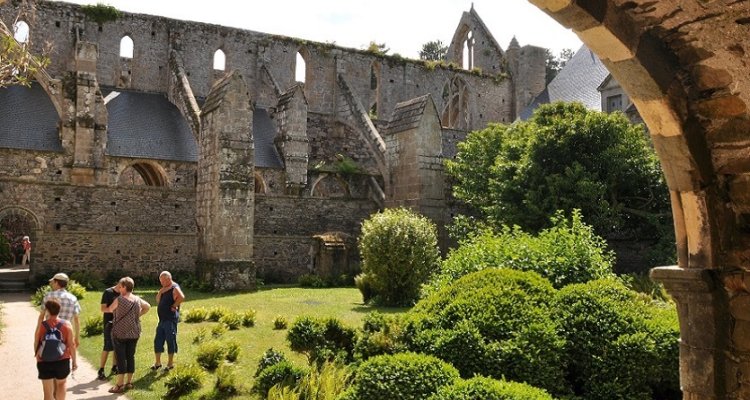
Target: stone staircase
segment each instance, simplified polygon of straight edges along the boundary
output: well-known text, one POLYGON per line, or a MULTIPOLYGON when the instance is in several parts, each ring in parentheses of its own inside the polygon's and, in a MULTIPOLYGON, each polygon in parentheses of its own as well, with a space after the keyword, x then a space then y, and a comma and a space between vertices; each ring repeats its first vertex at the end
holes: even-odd
POLYGON ((15 266, 4 266, 0 267, 0 292, 4 293, 15 292, 26 292, 30 290, 29 283, 29 271, 28 267, 23 268, 17 265, 15 266))

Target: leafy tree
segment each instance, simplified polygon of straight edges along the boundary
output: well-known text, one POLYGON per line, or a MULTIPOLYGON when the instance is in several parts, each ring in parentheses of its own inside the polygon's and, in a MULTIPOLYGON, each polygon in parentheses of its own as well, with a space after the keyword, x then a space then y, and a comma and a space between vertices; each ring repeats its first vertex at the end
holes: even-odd
POLYGON ((430 41, 426 43, 422 46, 422 49, 419 53, 420 59, 424 60, 428 60, 437 61, 444 60, 447 54, 448 46, 444 46, 440 39, 435 41, 430 41))
POLYGON ((547 85, 551 82, 559 72, 573 56, 574 54, 573 50, 566 48, 561 50, 559 54, 556 56, 548 49, 546 49, 546 74, 545 78, 547 85))
POLYGON ((580 103, 558 103, 539 107, 530 120, 509 125, 492 125, 482 131, 472 132, 460 146, 456 159, 446 161, 446 170, 455 180, 454 195, 483 217, 494 228, 517 225, 527 231, 536 232, 549 226, 549 217, 559 210, 569 213, 580 208, 586 222, 593 227, 596 233, 608 239, 657 239, 664 237, 673 240, 668 194, 658 160, 641 127, 630 124, 622 113, 609 114, 588 110, 580 103))

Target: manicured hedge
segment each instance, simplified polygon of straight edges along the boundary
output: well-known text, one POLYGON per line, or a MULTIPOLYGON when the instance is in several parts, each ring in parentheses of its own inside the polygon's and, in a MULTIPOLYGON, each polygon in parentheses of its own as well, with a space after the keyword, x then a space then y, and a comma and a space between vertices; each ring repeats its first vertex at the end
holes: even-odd
POLYGON ((468 380, 458 380, 453 385, 442 387, 436 394, 429 398, 429 400, 553 400, 553 397, 543 390, 523 383, 501 381, 484 377, 476 377, 468 380))

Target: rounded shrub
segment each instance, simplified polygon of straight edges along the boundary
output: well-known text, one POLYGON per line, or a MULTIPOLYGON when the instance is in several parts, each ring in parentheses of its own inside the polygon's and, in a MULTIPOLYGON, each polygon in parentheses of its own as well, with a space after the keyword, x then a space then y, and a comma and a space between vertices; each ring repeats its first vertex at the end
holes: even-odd
POLYGON ((430 400, 553 400, 553 397, 543 390, 524 383, 501 381, 480 376, 466 380, 458 380, 452 385, 443 387, 435 394, 428 399, 430 400))
POLYGON ((241 346, 239 342, 235 340, 232 340, 224 344, 225 352, 225 359, 228 361, 233 363, 237 361, 241 352, 241 346))
POLYGON ((287 361, 283 361, 269 366, 260 371, 255 380, 254 391, 260 394, 265 398, 270 388, 276 385, 280 385, 295 386, 305 374, 305 370, 292 364, 287 361))
POLYGON ((215 370, 222 363, 226 356, 227 350, 223 344, 217 341, 211 341, 200 344, 196 352, 196 360, 198 364, 205 369, 211 371, 215 370))
POLYGON ((363 222, 359 248, 362 259, 362 270, 371 280, 372 289, 376 295, 376 301, 384 305, 412 305, 418 298, 421 285, 425 283, 438 268, 440 260, 439 250, 437 244, 437 230, 434 224, 426 218, 406 209, 389 209, 373 215, 363 222))
POLYGON ((243 316, 239 313, 231 312, 222 316, 219 320, 220 323, 227 327, 228 330, 238 330, 243 323, 243 316))
POLYGON ((185 310, 181 315, 184 321, 188 323, 195 323, 202 322, 208 319, 208 311, 203 307, 199 307, 191 309, 185 310))
POLYGON ((218 338, 222 336, 228 331, 227 327, 223 324, 217 324, 211 328, 211 334, 213 338, 218 338))
POLYGON ((287 339, 292 350, 306 354, 310 362, 320 363, 338 358, 342 361, 348 362, 352 360, 357 336, 355 329, 343 325, 340 320, 333 318, 321 319, 309 317, 299 317, 293 323, 287 334, 287 339))
POLYGON ((367 304, 372 300, 375 295, 374 290, 372 286, 372 279, 367 274, 361 273, 354 277, 354 281, 355 285, 362 295, 363 299, 363 303, 367 304))
POLYGON ((465 378, 481 375, 528 383, 534 386, 543 388, 556 395, 569 394, 569 388, 565 381, 562 353, 564 341, 557 331, 557 323, 552 317, 552 305, 556 291, 547 280, 532 272, 493 268, 470 274, 424 299, 411 310, 405 325, 407 344, 412 350, 433 355, 453 364, 465 378))
POLYGON ((213 307, 208 310, 208 314, 206 318, 208 321, 217 322, 225 315, 229 314, 230 310, 227 308, 223 306, 215 306, 217 307, 213 307))
POLYGON ((273 329, 278 330, 282 330, 287 329, 288 325, 288 321, 285 317, 281 315, 277 315, 273 320, 272 322, 273 326, 273 329))
POLYGON ((228 397, 238 394, 240 386, 238 378, 235 373, 233 368, 227 365, 222 365, 216 372, 216 380, 214 388, 214 392, 220 396, 216 397, 228 397))
POLYGON ((256 310, 252 309, 247 309, 249 310, 245 310, 241 315, 242 317, 242 325, 245 327, 251 327, 255 325, 256 315, 257 315, 256 310))
POLYGON ((254 376, 257 377, 261 371, 268 367, 279 363, 283 361, 288 361, 283 353, 272 348, 268 348, 262 355, 258 362, 257 368, 254 376))
POLYGON ((427 398, 443 386, 451 385, 459 376, 458 371, 452 366, 437 358, 427 355, 412 353, 401 353, 392 355, 384 355, 373 357, 362 363, 356 370, 351 393, 347 395, 353 400, 385 399, 394 400, 422 400, 427 398))
POLYGON ((558 293, 555 316, 560 322, 560 331, 565 335, 566 343, 563 353, 568 363, 568 374, 571 378, 575 394, 590 400, 610 399, 649 400, 653 398, 668 399, 679 399, 678 365, 679 361, 679 329, 676 311, 672 305, 654 302, 647 296, 628 289, 620 282, 613 279, 605 279, 565 287, 558 293))
POLYGON ((102 313, 94 316, 90 316, 86 318, 81 328, 83 337, 89 337, 98 335, 102 334, 104 329, 103 317, 102 313))
POLYGON ((363 360, 373 356, 387 354, 393 354, 409 350, 407 349, 403 336, 404 332, 403 327, 403 318, 398 315, 385 315, 375 311, 366 315, 363 320, 363 326, 358 338, 354 349, 356 358, 363 360))
POLYGON ((164 383, 166 389, 165 398, 179 398, 179 397, 190 393, 200 388, 206 373, 200 368, 193 364, 185 364, 183 365, 179 365, 169 373, 164 383))

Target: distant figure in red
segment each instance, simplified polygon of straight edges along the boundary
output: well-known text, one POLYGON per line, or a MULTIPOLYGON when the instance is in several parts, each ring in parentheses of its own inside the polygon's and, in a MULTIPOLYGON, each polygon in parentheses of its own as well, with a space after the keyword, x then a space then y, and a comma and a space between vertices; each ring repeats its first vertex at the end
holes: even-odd
POLYGON ((24 236, 22 241, 23 251, 24 251, 22 261, 22 265, 26 265, 30 261, 30 257, 31 249, 32 248, 29 236, 24 236))

